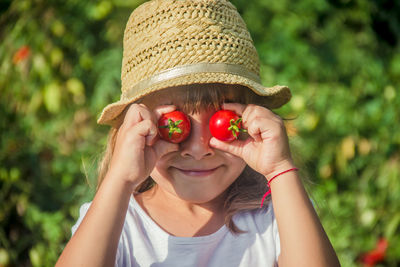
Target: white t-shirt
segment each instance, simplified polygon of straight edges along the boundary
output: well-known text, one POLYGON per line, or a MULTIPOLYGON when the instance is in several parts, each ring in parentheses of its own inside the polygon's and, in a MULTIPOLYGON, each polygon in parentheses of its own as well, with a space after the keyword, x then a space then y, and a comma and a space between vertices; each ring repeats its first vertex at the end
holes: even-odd
MULTIPOLYGON (((140 206, 132 195, 129 205, 117 252, 115 266, 136 266, 149 267, 166 266, 177 267, 210 266, 221 267, 225 266, 234 267, 255 267, 259 266, 268 267, 277 266, 277 260, 280 253, 280 241, 276 221, 271 203, 267 208, 237 214, 232 218, 238 228, 248 232, 236 235, 231 233, 225 225, 211 235, 196 237, 179 237, 170 235, 157 225, 140 206)), ((91 203, 82 204, 80 211, 80 217, 72 229, 72 234, 76 231, 91 203)))

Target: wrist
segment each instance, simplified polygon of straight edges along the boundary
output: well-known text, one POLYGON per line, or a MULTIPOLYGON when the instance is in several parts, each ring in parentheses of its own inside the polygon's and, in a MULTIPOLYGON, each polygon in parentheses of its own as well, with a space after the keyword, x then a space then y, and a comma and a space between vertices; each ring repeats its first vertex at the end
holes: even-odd
POLYGON ((264 176, 269 183, 273 177, 287 170, 291 169, 296 168, 296 167, 292 161, 291 160, 287 160, 287 161, 282 162, 275 167, 272 171, 266 174, 264 174, 264 176))
POLYGON ((103 182, 107 181, 108 184, 111 184, 111 186, 122 191, 122 193, 127 193, 125 194, 131 195, 135 190, 138 184, 132 181, 125 179, 118 174, 109 171, 106 175, 103 182))
POLYGON ((299 169, 293 166, 295 165, 293 164, 287 166, 288 169, 281 171, 277 173, 276 174, 272 173, 273 176, 267 175, 270 177, 265 176, 268 182, 268 185, 269 189, 264 195, 262 198, 261 203, 261 208, 263 205, 263 203, 266 197, 270 194, 271 194, 271 182, 276 178, 289 172, 296 171, 299 169))

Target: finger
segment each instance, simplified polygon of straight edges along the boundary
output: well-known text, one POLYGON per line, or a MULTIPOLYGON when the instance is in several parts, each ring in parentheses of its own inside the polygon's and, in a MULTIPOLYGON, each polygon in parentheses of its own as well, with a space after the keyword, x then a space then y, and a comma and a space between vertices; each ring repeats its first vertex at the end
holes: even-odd
POLYGON ((230 110, 235 112, 239 115, 242 116, 243 113, 247 106, 239 103, 223 103, 222 106, 222 108, 226 110, 230 110))
POLYGON ((265 120, 259 118, 259 119, 254 120, 250 121, 249 125, 247 129, 248 134, 257 142, 263 141, 261 135, 263 132, 268 130, 268 122, 265 120))
POLYGON ((250 114, 253 113, 257 106, 252 104, 246 105, 245 105, 238 103, 224 103, 222 107, 224 108, 222 109, 226 109, 234 111, 237 114, 242 117, 242 125, 246 130, 248 127, 248 123, 250 114))
POLYGON ((145 142, 144 144, 148 146, 152 146, 154 144, 158 137, 158 133, 157 128, 153 121, 148 119, 142 121, 138 123, 132 128, 131 127, 132 133, 133 133, 140 137, 144 137, 145 138, 145 142))
POLYGON ((154 112, 156 119, 158 120, 162 115, 173 111, 176 110, 176 106, 174 105, 162 105, 157 107, 156 107, 153 112, 154 112))
POLYGON ((143 104, 135 104, 137 103, 130 105, 126 113, 122 127, 127 128, 128 128, 144 120, 150 120, 154 122, 155 124, 156 120, 156 119, 153 113, 143 104))
POLYGON ((157 126, 153 123, 155 122, 151 122, 151 123, 148 134, 145 138, 146 138, 146 145, 149 146, 153 146, 154 144, 159 138, 157 126))
POLYGON ((244 118, 242 119, 247 121, 245 122, 249 122, 256 119, 261 118, 267 118, 275 121, 279 121, 280 119, 280 117, 270 110, 264 107, 256 105, 251 104, 249 105, 248 105, 242 117, 244 118))
POLYGON ((243 113, 242 118, 243 127, 248 128, 250 124, 253 121, 257 121, 265 119, 271 120, 276 122, 279 121, 279 117, 276 115, 270 110, 264 107, 256 105, 250 104, 249 103, 243 113))
POLYGON ((237 140, 235 140, 231 142, 230 143, 221 141, 214 137, 212 137, 209 142, 210 146, 216 149, 218 149, 229 153, 234 155, 238 157, 242 157, 243 149, 243 147, 249 142, 249 138, 245 141, 237 140))

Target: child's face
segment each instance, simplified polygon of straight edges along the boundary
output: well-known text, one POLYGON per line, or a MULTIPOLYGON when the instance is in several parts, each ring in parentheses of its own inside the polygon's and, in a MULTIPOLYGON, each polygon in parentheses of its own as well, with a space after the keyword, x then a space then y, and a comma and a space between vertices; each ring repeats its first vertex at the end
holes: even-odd
MULTIPOLYGON (((209 120, 216 110, 210 109, 194 114, 187 114, 191 121, 192 127, 190 136, 183 142, 179 144, 179 151, 170 153, 163 156, 157 163, 151 175, 160 188, 186 201, 194 203, 205 203, 210 201, 221 195, 235 180, 241 173, 244 169, 246 164, 242 159, 224 151, 214 149, 209 145, 209 141, 212 137, 208 127, 209 120)), ((176 105, 178 109, 182 105, 185 96, 184 89, 169 89, 163 90, 149 97, 145 97, 142 102, 151 110, 158 106, 171 104, 176 105)))

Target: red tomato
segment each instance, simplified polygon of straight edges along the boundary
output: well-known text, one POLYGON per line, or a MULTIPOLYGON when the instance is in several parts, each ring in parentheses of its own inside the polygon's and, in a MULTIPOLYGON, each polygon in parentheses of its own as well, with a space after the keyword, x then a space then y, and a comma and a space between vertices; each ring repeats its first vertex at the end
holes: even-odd
POLYGON ((377 263, 382 261, 385 259, 386 251, 388 247, 388 241, 384 238, 380 238, 377 242, 376 247, 372 250, 368 252, 361 256, 361 263, 362 261, 364 267, 372 267, 376 265, 377 263))
POLYGON ((235 112, 228 110, 219 110, 212 116, 209 122, 209 128, 212 135, 213 136, 221 141, 230 142, 238 138, 239 132, 246 132, 246 130, 242 129, 241 119, 235 112))
POLYGON ((13 56, 13 62, 14 64, 18 64, 19 62, 24 60, 24 59, 28 58, 30 54, 30 50, 29 46, 25 45, 26 46, 23 46, 19 49, 18 49, 13 56))
POLYGON ((174 143, 179 143, 185 140, 189 136, 191 129, 191 124, 189 119, 183 112, 179 111, 174 111, 169 113, 163 114, 160 118, 158 122, 159 133, 162 139, 174 143))

